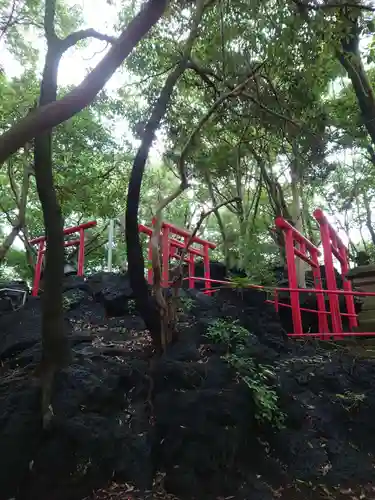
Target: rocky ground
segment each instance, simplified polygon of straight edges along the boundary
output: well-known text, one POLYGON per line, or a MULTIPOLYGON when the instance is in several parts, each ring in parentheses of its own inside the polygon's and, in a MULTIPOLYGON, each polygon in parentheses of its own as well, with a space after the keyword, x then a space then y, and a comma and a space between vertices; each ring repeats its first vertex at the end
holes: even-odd
POLYGON ((73 278, 64 295, 67 329, 74 354, 72 364, 58 376, 53 403, 55 417, 50 431, 42 433, 39 406, 39 390, 31 374, 40 356, 40 299, 32 298, 19 310, 2 314, 0 318, 0 485, 0 499, 30 500, 143 499, 253 500, 319 498, 375 498, 371 485, 374 477, 375 425, 375 360, 352 354, 342 345, 328 349, 317 342, 299 342, 288 340, 272 307, 264 304, 264 294, 252 291, 221 290, 211 297, 195 290, 183 292, 179 325, 180 339, 159 359, 153 358, 149 335, 135 308, 127 277, 99 274, 84 282, 73 278))

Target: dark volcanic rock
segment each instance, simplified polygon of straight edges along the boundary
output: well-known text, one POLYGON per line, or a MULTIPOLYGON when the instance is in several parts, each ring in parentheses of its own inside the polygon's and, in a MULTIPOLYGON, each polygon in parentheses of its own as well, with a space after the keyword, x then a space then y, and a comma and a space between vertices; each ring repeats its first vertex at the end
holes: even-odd
POLYGON ((57 416, 47 434, 41 431, 38 390, 30 384, 27 370, 11 373, 0 381, 0 443, 4 452, 0 458, 2 488, 0 497, 6 499, 13 497, 26 499, 37 498, 59 499, 80 498, 112 477, 122 480, 133 480, 139 487, 148 488, 152 482, 151 451, 151 431, 146 407, 143 403, 148 385, 146 374, 147 364, 138 361, 128 364, 100 356, 96 358, 85 356, 58 376, 53 404, 57 416))
POLYGON ((87 281, 92 294, 103 303, 108 316, 121 316, 129 312, 128 305, 128 300, 134 298, 128 274, 105 273, 103 272, 91 276, 87 281))
MULTIPOLYGON (((286 488, 288 499, 305 498, 290 491, 294 484, 310 484, 311 492, 319 485, 329 488, 347 488, 372 482, 375 447, 375 361, 355 358, 342 350, 321 349, 318 343, 301 344, 287 339, 272 305, 264 304, 264 294, 256 291, 220 290, 210 297, 197 290, 184 290, 181 294, 187 305, 179 324, 180 338, 161 358, 150 360, 150 339, 142 321, 136 314, 107 318, 104 298, 110 289, 116 292, 115 277, 99 275, 87 281, 88 290, 82 282, 65 290, 65 309, 73 351, 73 363, 58 375, 53 398, 55 416, 50 431, 42 432, 38 388, 33 381, 32 370, 40 355, 40 300, 31 298, 24 309, 0 317, 0 353, 3 363, 0 384, 0 499, 81 500, 113 480, 148 489, 157 470, 165 474, 165 488, 183 499, 212 500, 219 498, 238 500, 272 500, 274 492, 286 488), (254 363, 247 382, 222 357, 228 353, 228 344, 216 344, 204 334, 218 319, 236 323, 249 331, 239 354, 254 363), (261 402, 268 387, 276 390, 278 413, 286 415, 285 427, 280 429, 260 418, 261 402), (257 374, 269 373, 260 384, 257 374)), ((131 298, 122 275, 117 278, 124 302, 131 298)))
POLYGON ((79 289, 86 292, 86 293, 91 294, 91 291, 86 278, 82 276, 73 275, 69 275, 64 277, 63 287, 64 291, 66 291, 72 289, 79 289))
POLYGON ((79 294, 74 291, 74 298, 79 298, 78 304, 74 302, 72 307, 66 307, 66 317, 73 322, 77 322, 82 325, 84 324, 97 325, 107 324, 106 313, 104 306, 94 298, 90 295, 86 294, 81 295, 80 293, 78 297, 76 296, 79 294))
POLYGON ((15 355, 23 350, 32 346, 40 340, 41 322, 41 318, 40 299, 32 297, 28 300, 23 308, 15 312, 9 312, 0 316, 0 359, 4 359, 15 355))

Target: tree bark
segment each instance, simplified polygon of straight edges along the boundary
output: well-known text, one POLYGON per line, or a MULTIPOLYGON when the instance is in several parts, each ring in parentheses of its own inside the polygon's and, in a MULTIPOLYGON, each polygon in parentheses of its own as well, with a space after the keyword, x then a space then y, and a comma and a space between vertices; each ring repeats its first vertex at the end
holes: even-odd
POLYGON ((366 226, 371 236, 371 239, 374 246, 375 244, 375 232, 372 221, 372 213, 369 200, 366 193, 363 194, 364 205, 366 213, 366 226))
POLYGON ((337 52, 338 59, 347 72, 348 76, 351 80, 361 113, 364 125, 372 141, 375 146, 375 96, 370 82, 363 64, 359 48, 360 34, 359 19, 361 14, 359 9, 352 9, 348 8, 346 16, 342 18, 343 29, 345 33, 341 40, 341 44, 342 50, 337 52))
POLYGON ((161 326, 160 315, 155 302, 151 300, 144 274, 145 267, 138 227, 138 217, 141 186, 146 163, 156 132, 165 113, 175 86, 187 67, 190 55, 204 11, 204 0, 198 0, 192 27, 180 61, 168 77, 142 134, 142 141, 134 160, 128 187, 126 215, 126 239, 128 262, 128 270, 131 285, 136 298, 137 306, 151 334, 155 347, 160 350, 161 344, 161 326))
MULTIPOLYGON (((69 361, 69 349, 64 330, 64 325, 62 295, 64 260, 64 246, 63 223, 61 208, 58 201, 53 176, 52 147, 52 131, 50 130, 35 136, 34 147, 34 158, 36 185, 42 209, 45 229, 46 242, 45 263, 43 276, 42 317, 42 359, 37 372, 40 378, 42 387, 42 407, 43 425, 47 426, 53 414, 51 405, 52 389, 55 373, 69 361)), ((57 73, 62 54, 61 40, 56 36, 54 25, 56 0, 46 0, 44 25, 47 42, 47 51, 40 90, 39 107, 49 104, 55 101, 57 97, 57 73)))
POLYGON ((302 183, 301 184, 301 195, 300 193, 302 205, 303 219, 305 224, 307 236, 310 241, 315 245, 316 245, 316 239, 313 228, 311 215, 310 210, 310 206, 308 194, 305 194, 304 191, 302 183))
MULTIPOLYGON (((292 210, 291 210, 294 223, 296 230, 302 234, 303 232, 302 206, 301 202, 300 189, 300 176, 299 165, 298 160, 295 152, 295 157, 291 163, 290 168, 291 180, 292 202, 292 210)), ((299 287, 304 288, 306 287, 305 268, 305 263, 299 257, 295 257, 295 262, 297 278, 299 287)))
MULTIPOLYGON (((52 385, 45 390, 51 395, 54 373, 68 362, 69 356, 68 345, 64 330, 62 295, 64 260, 64 247, 63 220, 54 184, 52 162, 52 133, 49 131, 35 137, 34 150, 35 174, 37 191, 42 207, 45 230, 46 242, 45 264, 43 280, 44 285, 42 323, 42 358, 39 372, 43 387, 44 380, 52 385)), ((48 37, 48 46, 46 60, 42 79, 39 105, 42 106, 55 100, 57 95, 57 70, 61 55, 56 39, 48 37)), ((46 395, 44 407, 42 411, 45 425, 49 418, 50 396, 46 395)))
MULTIPOLYGON (((100 62, 86 77, 78 86, 58 101, 40 107, 17 123, 9 130, 0 136, 0 164, 24 145, 27 141, 69 119, 90 104, 116 70, 139 42, 157 22, 163 14, 168 0, 149 0, 138 14, 130 23, 100 62)), ((64 47, 72 46, 65 43, 64 47)))
POLYGON ((209 171, 206 168, 203 173, 208 189, 211 200, 214 207, 214 213, 217 220, 222 239, 223 243, 224 259, 226 267, 229 268, 230 266, 230 260, 229 251, 226 233, 225 228, 220 212, 217 207, 217 200, 213 189, 211 176, 209 171))
MULTIPOLYGON (((254 157, 260 170, 260 174, 263 180, 273 212, 275 217, 284 217, 287 221, 292 221, 292 218, 287 206, 282 188, 279 183, 274 177, 272 171, 268 172, 265 161, 263 159, 256 151, 253 147, 249 147, 250 152, 254 157)), ((279 249, 281 261, 285 263, 286 259, 285 250, 285 244, 283 232, 278 227, 269 231, 270 236, 276 244, 279 249)))
POLYGON ((4 241, 0 249, 0 264, 4 258, 11 247, 15 239, 18 235, 25 225, 26 210, 28 193, 29 189, 29 180, 31 173, 30 166, 25 163, 23 173, 23 179, 20 197, 16 201, 18 205, 18 214, 17 218, 14 223, 11 231, 4 241))

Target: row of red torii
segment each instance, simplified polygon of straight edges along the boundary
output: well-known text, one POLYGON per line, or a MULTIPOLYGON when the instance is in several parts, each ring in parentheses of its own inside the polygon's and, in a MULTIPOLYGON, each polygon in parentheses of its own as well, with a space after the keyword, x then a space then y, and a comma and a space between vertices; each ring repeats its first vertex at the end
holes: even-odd
MULTIPOLYGON (((375 335, 375 333, 352 332, 358 325, 354 302, 354 295, 372 295, 364 292, 353 292, 350 281, 345 278, 349 268, 348 250, 321 210, 317 208, 313 214, 319 225, 325 267, 326 289, 323 290, 319 261, 322 254, 318 248, 283 218, 279 216, 275 221, 276 227, 284 233, 286 259, 289 282, 289 288, 273 288, 273 298, 266 301, 274 304, 278 312, 280 306, 291 308, 293 331, 288 335, 292 337, 312 337, 341 339, 346 335, 375 335), (298 288, 296 265, 296 258, 301 259, 312 268, 315 288, 298 288), (318 316, 319 332, 304 333, 302 323, 302 311, 315 312, 318 316), (302 308, 300 302, 300 293, 316 293, 317 310, 302 308), (334 257, 340 265, 344 288, 340 291, 337 286, 334 265, 334 257), (282 303, 278 298, 278 292, 290 292, 290 303, 282 303), (339 295, 345 295, 346 312, 340 312, 339 295), (343 332, 342 316, 348 316, 349 332, 343 332), (331 316, 331 329, 328 323, 328 316, 331 316), (327 310, 325 296, 329 297, 327 310)), ((227 282, 211 279, 210 268, 209 251, 217 247, 213 242, 195 236, 191 239, 191 232, 164 221, 161 228, 162 286, 167 287, 169 282, 170 259, 179 259, 181 250, 190 242, 184 260, 188 266, 188 274, 189 288, 194 288, 196 280, 203 280, 205 293, 209 294, 213 293, 212 284, 223 285, 231 285, 227 282), (204 266, 204 277, 195 277, 195 259, 198 257, 202 258, 204 266)), ((84 271, 85 244, 84 231, 97 225, 95 220, 77 226, 65 229, 64 234, 66 238, 79 232, 79 239, 66 239, 65 247, 78 246, 78 258, 77 275, 82 276, 84 271)), ((38 245, 37 258, 32 295, 38 295, 45 248, 45 236, 29 241, 34 245, 38 245)), ((151 262, 152 251, 150 243, 153 228, 140 224, 139 231, 148 237, 149 258, 151 262)), ((149 265, 147 273, 149 284, 153 281, 152 270, 149 265)), ((262 290, 262 285, 247 285, 251 288, 262 290)))
MULTIPOLYGON (((163 222, 161 229, 162 282, 162 287, 167 287, 169 283, 169 275, 170 259, 180 259, 180 252, 189 243, 189 247, 185 254, 184 260, 188 265, 188 272, 189 288, 194 288, 196 280, 200 278, 194 278, 195 270, 195 260, 197 256, 203 259, 204 267, 204 285, 207 290, 207 293, 211 293, 210 266, 209 251, 216 248, 215 244, 197 236, 191 237, 191 233, 185 229, 179 228, 171 223, 163 222)), ((83 276, 84 272, 85 246, 85 230, 96 226, 97 221, 91 221, 64 230, 65 241, 63 246, 68 247, 74 246, 78 247, 77 268, 77 276, 83 276), (68 238, 79 232, 79 238, 73 239, 68 238)), ((44 235, 30 240, 30 244, 38 246, 36 263, 32 293, 33 297, 38 295, 45 251, 46 239, 44 235)), ((154 228, 139 224, 139 232, 148 236, 148 258, 151 263, 152 251, 150 241, 154 228)), ((148 266, 148 281, 151 285, 153 281, 153 273, 152 268, 148 266)), ((151 224, 154 225, 155 221, 154 219, 151 224)))

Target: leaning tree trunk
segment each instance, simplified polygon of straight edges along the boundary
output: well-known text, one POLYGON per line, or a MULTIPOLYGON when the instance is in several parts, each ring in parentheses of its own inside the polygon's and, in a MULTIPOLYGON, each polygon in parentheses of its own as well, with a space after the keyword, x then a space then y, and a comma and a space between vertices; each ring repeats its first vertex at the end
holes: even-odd
POLYGON ((167 0, 148 0, 137 15, 133 18, 116 41, 111 37, 100 35, 93 29, 80 30, 67 36, 62 42, 64 51, 82 40, 93 36, 101 40, 113 41, 112 47, 98 64, 85 78, 80 84, 59 100, 39 108, 28 116, 22 119, 0 136, 0 165, 27 142, 33 139, 36 135, 49 130, 67 120, 92 103, 95 98, 115 72, 139 42, 159 20, 163 14, 167 4, 167 0))
POLYGON ((27 200, 29 188, 30 183, 29 180, 31 173, 31 169, 29 165, 25 164, 23 168, 23 178, 20 197, 16 202, 18 206, 18 215, 16 219, 13 224, 12 230, 5 239, 0 247, 0 264, 4 258, 22 229, 25 227, 26 214, 27 200))
POLYGON ((315 245, 317 243, 313 227, 310 209, 309 195, 304 193, 304 187, 301 181, 300 190, 300 195, 302 204, 303 222, 304 222, 308 239, 315 245))
MULTIPOLYGON (((282 217, 291 222, 292 217, 288 209, 282 188, 278 181, 274 177, 272 173, 267 170, 265 161, 263 159, 255 150, 255 148, 249 148, 255 159, 259 168, 261 177, 264 182, 264 185, 267 192, 269 201, 275 217, 282 217)), ((280 259, 284 264, 286 263, 285 244, 283 231, 276 227, 271 227, 269 230, 269 234, 279 249, 280 259)))
POLYGON ((181 59, 168 76, 157 100, 142 134, 142 141, 134 160, 129 182, 127 197, 126 220, 126 238, 128 262, 128 270, 132 289, 136 298, 137 306, 151 334, 154 346, 159 350, 161 346, 161 320, 160 313, 155 302, 151 300, 147 284, 144 275, 144 259, 140 240, 138 224, 138 217, 140 198, 140 192, 146 163, 151 146, 154 140, 156 131, 159 127, 161 121, 165 114, 173 92, 177 83, 187 67, 194 42, 198 34, 198 30, 204 11, 204 0, 198 0, 191 30, 184 49, 181 59))
POLYGON ((21 188, 19 193, 14 177, 14 172, 10 164, 8 164, 8 175, 11 188, 15 198, 15 203, 18 209, 18 216, 12 221, 11 217, 7 217, 8 221, 12 223, 12 230, 5 239, 0 247, 0 263, 2 262, 13 244, 17 236, 19 236, 21 231, 25 231, 27 203, 30 184, 30 177, 35 171, 30 163, 29 152, 30 152, 31 144, 27 143, 24 148, 23 163, 23 172, 21 188))
POLYGON ((372 213, 371 209, 370 202, 366 193, 364 193, 363 196, 364 205, 366 213, 366 226, 371 236, 371 239, 374 246, 375 244, 375 231, 373 226, 372 217, 372 213))
POLYGON ((342 22, 344 34, 341 40, 341 50, 336 52, 338 59, 347 72, 348 76, 351 80, 361 113, 364 126, 365 126, 374 146, 375 146, 375 96, 369 79, 363 64, 359 48, 360 34, 361 30, 359 26, 360 10, 347 8, 347 15, 342 17, 342 22))
MULTIPOLYGON (((292 208, 291 210, 294 223, 296 230, 303 234, 302 203, 300 193, 300 177, 298 161, 295 158, 291 163, 291 180, 292 202, 292 208)), ((305 264, 299 257, 295 257, 296 270, 297 276, 298 286, 302 288, 306 287, 305 270, 305 264)))

